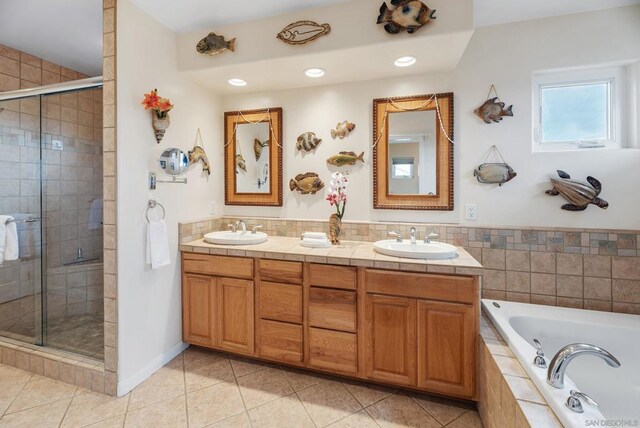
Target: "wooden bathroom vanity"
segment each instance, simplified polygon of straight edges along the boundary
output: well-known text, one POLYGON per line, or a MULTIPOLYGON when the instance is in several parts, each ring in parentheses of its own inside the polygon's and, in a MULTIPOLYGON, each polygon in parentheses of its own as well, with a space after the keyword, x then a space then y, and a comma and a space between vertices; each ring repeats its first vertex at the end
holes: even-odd
MULTIPOLYGON (((480 265, 466 254, 475 264, 466 274, 450 273, 428 273, 425 260, 415 260, 417 272, 388 268, 378 268, 373 261, 362 266, 343 265, 328 261, 352 264, 350 258, 325 257, 328 263, 308 261, 309 254, 278 253, 277 257, 267 250, 227 251, 199 240, 182 246, 183 340, 188 343, 272 362, 396 386, 471 400, 476 398, 476 354, 479 319, 479 279, 480 265)), ((377 256, 370 247, 372 261, 377 256)), ((361 247, 369 243, 351 243, 361 247)), ((359 254, 368 252, 360 247, 359 254)), ((292 238, 277 238, 294 242, 292 238)))

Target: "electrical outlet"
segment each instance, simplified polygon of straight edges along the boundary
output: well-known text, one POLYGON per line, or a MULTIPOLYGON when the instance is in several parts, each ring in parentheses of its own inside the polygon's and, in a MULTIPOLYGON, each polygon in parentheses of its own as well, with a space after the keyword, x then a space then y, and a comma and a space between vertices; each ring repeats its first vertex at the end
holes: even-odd
POLYGON ((477 209, 476 204, 465 204, 465 218, 469 220, 476 220, 477 218, 477 209))
POLYGON ((216 206, 215 201, 210 201, 210 215, 215 216, 216 214, 216 206))

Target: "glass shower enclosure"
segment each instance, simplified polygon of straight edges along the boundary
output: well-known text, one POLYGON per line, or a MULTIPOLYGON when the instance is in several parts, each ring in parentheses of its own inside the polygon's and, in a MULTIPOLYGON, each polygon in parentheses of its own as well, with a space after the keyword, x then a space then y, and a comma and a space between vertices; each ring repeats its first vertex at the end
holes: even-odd
POLYGON ((0 93, 0 217, 2 222, 0 236, 15 232, 17 248, 5 248, 6 239, 0 243, 0 336, 26 343, 49 347, 103 360, 102 171, 102 78, 92 78, 83 80, 28 90, 0 93))

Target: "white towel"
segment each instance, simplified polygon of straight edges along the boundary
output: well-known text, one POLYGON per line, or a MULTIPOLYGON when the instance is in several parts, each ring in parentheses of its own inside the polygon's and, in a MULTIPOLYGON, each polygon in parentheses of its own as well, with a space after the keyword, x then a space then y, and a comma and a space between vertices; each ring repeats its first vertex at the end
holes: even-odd
POLYGON ((88 226, 88 230, 96 230, 102 228, 103 222, 103 199, 97 198, 92 201, 89 214, 88 226))
POLYGON ((29 260, 36 257, 35 238, 35 229, 38 224, 36 221, 27 221, 35 219, 32 214, 14 214, 13 216, 16 221, 17 231, 18 231, 19 253, 19 258, 22 260, 29 260))
POLYGON ((150 264, 152 269, 156 269, 170 264, 170 254, 168 236, 166 223, 163 219, 158 221, 154 221, 147 224, 146 263, 150 264))
POLYGON ((17 231, 17 227, 13 217, 9 216, 0 216, 0 266, 6 261, 11 261, 19 259, 19 248, 17 231))
POLYGON ((331 247, 331 244, 329 240, 325 237, 324 239, 312 238, 305 237, 305 238, 301 240, 300 245, 304 247, 315 248, 327 248, 331 247))
POLYGON ((301 239, 309 238, 314 239, 322 239, 326 240, 327 238, 326 233, 316 232, 304 232, 302 235, 301 239))

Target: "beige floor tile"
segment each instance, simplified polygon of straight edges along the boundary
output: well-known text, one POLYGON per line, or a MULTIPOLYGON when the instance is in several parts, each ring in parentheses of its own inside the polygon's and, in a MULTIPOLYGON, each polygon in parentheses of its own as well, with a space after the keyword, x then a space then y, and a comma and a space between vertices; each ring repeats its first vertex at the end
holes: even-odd
POLYGON ((126 415, 123 414, 110 419, 104 420, 88 426, 85 428, 122 428, 124 425, 126 415))
POLYGON ((309 387, 315 385, 328 379, 327 376, 311 372, 289 368, 283 368, 285 375, 289 381, 294 390, 298 391, 309 387))
POLYGON ((41 428, 58 427, 71 401, 71 397, 67 398, 36 407, 10 414, 5 414, 0 421, 0 427, 7 428, 14 428, 36 427, 41 428))
POLYGON ((447 428, 483 428, 482 422, 480 418, 478 413, 474 410, 468 411, 448 425, 447 424, 447 428))
POLYGON ((458 402, 424 394, 411 394, 411 396, 416 402, 442 425, 446 425, 471 408, 471 405, 466 403, 458 402))
POLYGON ((377 385, 358 382, 348 382, 342 382, 345 387, 354 397, 358 401, 362 407, 367 407, 395 393, 397 390, 377 385))
POLYGON ((162 368, 141 384, 136 387, 130 394, 129 411, 141 408, 165 400, 185 394, 184 373, 181 364, 174 359, 171 364, 162 368))
POLYGON ((207 359, 228 358, 227 355, 219 352, 197 347, 191 346, 181 354, 183 356, 184 364, 187 367, 194 364, 207 359))
POLYGON ((84 426, 107 420, 126 413, 129 399, 129 395, 122 397, 113 397, 89 391, 81 390, 75 395, 61 425, 63 427, 73 427, 84 426))
POLYGON ((247 412, 242 413, 231 417, 208 426, 208 427, 213 428, 251 428, 251 424, 247 412))
POLYGON ((331 428, 377 428, 378 426, 368 413, 364 409, 336 422, 328 426, 331 428))
POLYGON ((309 416, 295 394, 287 396, 250 410, 248 412, 253 428, 313 428, 314 425, 309 416))
POLYGON ((245 358, 231 356, 230 360, 234 373, 236 377, 242 377, 247 375, 253 373, 263 370, 270 367, 273 368, 277 367, 276 365, 257 361, 245 358))
POLYGON ((3 386, 7 384, 24 384, 29 381, 32 376, 31 374, 22 370, 8 366, 0 365, 0 385, 3 386))
POLYGON ((203 427, 209 425, 245 411, 241 396, 238 387, 234 381, 226 381, 209 387, 192 392, 187 395, 187 400, 189 423, 189 427, 203 427))
POLYGON ((186 401, 184 396, 179 396, 168 400, 156 403, 140 409, 128 412, 125 421, 125 427, 139 428, 144 427, 156 428, 165 427, 188 427, 187 420, 186 401))
POLYGON ((247 409, 254 408, 273 400, 290 394, 294 392, 287 379, 281 369, 277 368, 269 368, 241 377, 237 379, 238 385, 247 409))
POLYGON ((33 377, 24 387, 7 411, 7 414, 34 407, 39 406, 66 398, 72 398, 77 388, 68 384, 42 377, 33 377))
POLYGON ((186 391, 189 392, 216 384, 226 380, 233 380, 234 376, 228 356, 213 355, 189 364, 185 366, 185 373, 186 391))
POLYGON ((382 428, 402 427, 439 428, 440 424, 408 396, 401 394, 395 394, 367 408, 367 411, 382 428))
POLYGON ((315 424, 319 426, 326 426, 347 416, 358 411, 362 408, 360 405, 340 382, 334 381, 325 381, 296 393, 302 402, 315 424))

